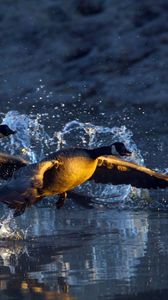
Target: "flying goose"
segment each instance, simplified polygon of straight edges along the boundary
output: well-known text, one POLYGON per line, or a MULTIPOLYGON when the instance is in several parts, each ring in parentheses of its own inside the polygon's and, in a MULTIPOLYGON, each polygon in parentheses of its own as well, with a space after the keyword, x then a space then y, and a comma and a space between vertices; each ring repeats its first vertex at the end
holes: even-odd
POLYGON ((0 165, 0 178, 6 179, 14 175, 8 183, 1 186, 0 189, 0 202, 7 204, 10 209, 15 209, 14 217, 22 214, 26 208, 36 203, 47 196, 59 195, 59 198, 56 204, 57 208, 63 206, 67 196, 67 192, 70 191, 70 196, 73 196, 72 190, 77 186, 89 180, 104 184, 111 183, 115 185, 122 184, 130 184, 135 187, 140 188, 164 188, 168 187, 168 175, 160 174, 150 169, 128 161, 120 159, 119 157, 112 155, 115 151, 121 156, 130 156, 131 152, 127 150, 124 144, 117 142, 109 146, 101 147, 93 149, 77 148, 64 149, 56 152, 50 155, 38 163, 30 164, 22 159, 0 154, 0 156, 5 158, 0 165), (16 169, 9 169, 8 162, 8 158, 12 166, 12 159, 16 169), (5 177, 5 167, 8 171, 5 177), (13 171, 18 170, 17 173, 13 171))

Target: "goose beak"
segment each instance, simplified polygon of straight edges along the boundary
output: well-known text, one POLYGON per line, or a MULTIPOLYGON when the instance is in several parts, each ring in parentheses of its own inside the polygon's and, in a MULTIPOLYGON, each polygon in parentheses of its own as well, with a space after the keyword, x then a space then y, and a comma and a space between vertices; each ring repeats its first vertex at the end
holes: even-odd
POLYGON ((10 129, 9 132, 9 134, 16 134, 16 131, 14 131, 10 129))

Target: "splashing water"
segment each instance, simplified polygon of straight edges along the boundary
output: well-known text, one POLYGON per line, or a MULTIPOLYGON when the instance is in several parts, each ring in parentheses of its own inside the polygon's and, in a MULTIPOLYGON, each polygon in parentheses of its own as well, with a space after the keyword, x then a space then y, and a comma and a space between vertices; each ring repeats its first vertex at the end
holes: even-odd
POLYGON ((12 211, 10 211, 7 217, 1 219, 0 222, 0 238, 3 239, 13 239, 17 240, 20 239, 24 239, 25 234, 22 230, 18 230, 16 222, 14 218, 13 219, 13 215, 12 211))
MULTIPOLYGON (((37 116, 20 114, 16 111, 11 111, 6 114, 3 120, 11 129, 16 130, 16 134, 10 137, 10 140, 2 142, 2 146, 5 152, 9 152, 14 154, 22 152, 22 156, 27 155, 30 160, 34 162, 43 158, 45 153, 49 150, 52 152, 58 150, 62 147, 97 147, 103 145, 108 145, 116 141, 121 141, 125 143, 128 148, 133 152, 132 160, 138 163, 142 164, 144 163, 143 159, 132 138, 133 133, 124 126, 111 128, 102 126, 96 126, 90 123, 83 123, 75 120, 67 123, 62 130, 54 133, 52 137, 44 131, 44 125, 40 123, 42 115, 38 114, 37 116)), ((91 195, 99 195, 99 197, 106 197, 114 194, 122 196, 116 200, 119 201, 124 200, 129 194, 131 190, 131 186, 114 186, 108 185, 104 186, 100 185, 95 185, 90 183, 86 183, 77 189, 86 191, 91 195)))
POLYGON ((30 117, 24 114, 20 114, 16 111, 9 111, 3 119, 2 123, 6 124, 13 130, 17 132, 16 134, 11 136, 9 140, 3 140, 1 144, 5 152, 13 154, 18 154, 23 156, 27 156, 31 162, 35 162, 41 159, 44 155, 44 150, 45 146, 48 146, 48 142, 50 139, 49 135, 44 131, 44 126, 39 123, 40 115, 35 116, 31 115, 30 117))
MULTIPOLYGON (((49 151, 50 153, 60 149, 60 148, 73 147, 98 147, 102 145, 109 145, 116 141, 121 141, 125 143, 128 148, 134 153, 132 159, 138 163, 143 164, 143 159, 132 138, 133 133, 124 126, 111 128, 102 126, 96 126, 90 123, 83 123, 75 120, 67 123, 61 131, 54 132, 52 136, 51 136, 45 131, 44 126, 41 122, 42 115, 39 114, 35 116, 31 115, 20 114, 16 111, 10 111, 3 117, 3 123, 7 124, 9 127, 17 132, 15 135, 10 136, 10 138, 0 141, 0 145, 4 152, 14 154, 18 154, 24 157, 26 156, 31 162, 35 162, 43 158, 45 154, 49 151)), ((81 191, 100 200, 99 204, 103 205, 112 203, 116 201, 121 203, 131 194, 131 186, 96 185, 92 183, 88 182, 77 188, 77 190, 81 191), (113 195, 118 195, 118 197, 113 199, 113 195)), ((25 238, 26 231, 21 231, 10 213, 7 217, 0 220, 0 238, 11 238, 20 239, 25 238)))
POLYGON ((68 145, 68 147, 81 146, 94 147, 98 147, 102 145, 108 145, 116 141, 121 141, 125 143, 130 149, 136 153, 136 157, 133 158, 138 162, 143 163, 143 160, 138 149, 132 139, 132 132, 124 126, 118 127, 113 127, 113 128, 101 126, 96 126, 90 123, 84 123, 76 121, 72 121, 67 123, 61 131, 55 133, 55 136, 58 140, 58 149, 60 149, 62 145, 68 145), (73 135, 73 140, 72 138, 73 135))
MULTIPOLYGON (((98 147, 104 145, 109 145, 114 142, 119 141, 124 142, 127 147, 133 152, 131 159, 132 160, 143 165, 144 161, 137 147, 132 138, 133 133, 124 126, 111 128, 102 126, 95 126, 90 123, 84 123, 76 121, 72 121, 67 123, 61 131, 55 133, 55 136, 58 140, 58 150, 61 146, 68 147, 82 146, 89 147, 98 147)), ((133 191, 135 196, 136 190, 132 190, 131 186, 117 185, 119 186, 105 185, 96 185, 90 182, 88 182, 77 188, 77 190, 87 193, 91 196, 97 198, 101 198, 99 204, 109 204, 115 202, 123 202, 127 198, 129 194, 133 191)))

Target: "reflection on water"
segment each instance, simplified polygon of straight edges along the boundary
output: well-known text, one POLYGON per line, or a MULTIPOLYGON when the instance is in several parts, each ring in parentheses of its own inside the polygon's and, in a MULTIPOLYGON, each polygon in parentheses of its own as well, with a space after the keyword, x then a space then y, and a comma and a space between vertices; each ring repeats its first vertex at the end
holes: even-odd
MULTIPOLYGON (((144 257, 146 246, 148 239, 148 217, 147 213, 137 213, 97 210, 72 210, 52 211, 48 209, 41 208, 30 211, 31 214, 24 220, 20 218, 20 222, 26 227, 31 219, 32 225, 25 241, 1 241, 0 247, 1 291, 2 298, 6 294, 15 292, 17 299, 27 299, 27 294, 36 295, 36 299, 92 299, 89 290, 99 284, 103 284, 106 288, 106 282, 116 283, 114 294, 118 292, 120 284, 123 283, 128 289, 132 277, 136 271, 140 258, 144 257)), ((95 294, 95 299, 99 295, 99 289, 95 294)))

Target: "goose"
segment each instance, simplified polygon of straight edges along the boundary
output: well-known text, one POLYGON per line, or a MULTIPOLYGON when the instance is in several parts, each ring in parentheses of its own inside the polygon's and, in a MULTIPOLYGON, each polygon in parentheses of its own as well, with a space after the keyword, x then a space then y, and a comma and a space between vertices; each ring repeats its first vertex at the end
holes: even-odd
POLYGON ((59 208, 63 206, 68 195, 73 198, 73 190, 76 187, 89 180, 93 181, 96 183, 119 185, 120 184, 129 184, 138 188, 145 188, 149 189, 164 188, 168 187, 168 176, 154 171, 138 164, 123 159, 118 156, 131 156, 132 153, 125 147, 124 143, 116 142, 109 146, 94 148, 95 149, 77 148, 73 148, 61 150, 51 154, 39 162, 31 164, 28 162, 16 157, 10 157, 10 155, 4 155, 5 158, 0 166, 0 178, 8 179, 12 176, 11 180, 0 187, 0 202, 4 203, 10 208, 15 210, 14 217, 18 216, 24 213, 25 209, 36 203, 45 197, 59 195, 59 199, 56 203, 56 207, 59 208), (8 159, 15 164, 15 168, 8 168, 8 159), (5 168, 8 170, 6 177, 4 176, 5 168))
POLYGON ((4 138, 3 137, 11 135, 11 134, 15 134, 17 132, 12 130, 8 127, 9 126, 5 124, 1 124, 0 127, 0 138, 4 138))
MULTIPOLYGON (((6 180, 11 177, 12 177, 13 173, 22 167, 28 165, 29 162, 19 157, 14 156, 3 153, 0 152, 0 179, 6 180)), ((1 124, 0 127, 0 138, 5 138, 3 137, 8 136, 17 132, 12 130, 5 124, 1 124)))

